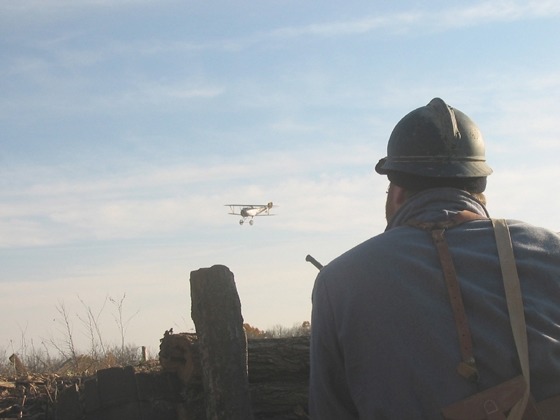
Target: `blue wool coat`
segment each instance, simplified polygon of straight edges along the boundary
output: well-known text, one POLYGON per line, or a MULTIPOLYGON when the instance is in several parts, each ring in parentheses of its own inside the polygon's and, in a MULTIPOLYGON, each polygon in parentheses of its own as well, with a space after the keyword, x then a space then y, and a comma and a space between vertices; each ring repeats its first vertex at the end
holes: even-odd
MULTIPOLYGON (((377 419, 441 419, 441 408, 521 374, 509 320, 494 233, 489 220, 474 220, 449 229, 445 234, 455 266, 471 331, 475 357, 480 374, 478 383, 469 382, 457 373, 457 366, 461 359, 458 337, 438 255, 428 232, 405 225, 411 219, 430 222, 443 221, 465 209, 487 217, 486 208, 465 191, 449 188, 428 190, 411 197, 399 210, 384 233, 372 238, 343 254, 321 270, 314 285, 311 336, 310 412, 314 420, 377 419)), ((508 220, 523 297, 528 336, 532 394, 537 401, 560 393, 560 236, 551 231, 519 221, 508 220)))

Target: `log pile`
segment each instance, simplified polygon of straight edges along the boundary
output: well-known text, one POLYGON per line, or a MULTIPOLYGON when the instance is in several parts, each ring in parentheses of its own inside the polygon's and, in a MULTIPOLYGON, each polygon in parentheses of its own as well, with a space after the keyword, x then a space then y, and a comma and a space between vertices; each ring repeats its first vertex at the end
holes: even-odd
POLYGON ((102 369, 95 376, 80 384, 71 384, 60 395, 56 408, 56 420, 299 420, 308 418, 307 405, 309 366, 309 337, 246 340, 240 303, 232 273, 223 265, 191 272, 192 317, 196 327, 197 334, 165 332, 160 345, 160 371, 138 372, 133 367, 102 369))
MULTIPOLYGON (((204 372, 200 360, 200 344, 196 334, 182 333, 174 334, 170 331, 166 331, 160 343, 159 365, 148 369, 137 367, 115 367, 101 370, 91 377, 58 383, 58 391, 50 391, 57 404, 47 407, 47 394, 43 392, 41 398, 29 399, 23 419, 76 420, 208 420, 206 404, 208 398, 203 385, 204 372)), ((257 420, 300 420, 308 418, 307 409, 309 363, 309 337, 292 337, 287 338, 252 339, 248 341, 248 374, 249 400, 253 418, 257 420)), ((14 391, 10 414, 15 412, 21 402, 21 394, 14 391)), ((28 388, 44 386, 43 382, 37 382, 32 386, 25 384, 28 388)), ((230 420, 226 415, 217 418, 230 420)), ((7 386, 16 387, 10 382, 7 386)))
MULTIPOLYGON (((248 340, 248 379, 252 411, 255 419, 298 420, 307 418, 308 379, 309 375, 309 336, 283 338, 253 339, 248 340)), ((199 344, 196 334, 183 333, 173 334, 167 331, 161 341, 159 357, 162 369, 167 372, 173 372, 179 377, 186 388, 191 400, 183 403, 185 411, 200 411, 200 405, 204 399, 204 392, 202 382, 202 367, 200 363, 199 344)))

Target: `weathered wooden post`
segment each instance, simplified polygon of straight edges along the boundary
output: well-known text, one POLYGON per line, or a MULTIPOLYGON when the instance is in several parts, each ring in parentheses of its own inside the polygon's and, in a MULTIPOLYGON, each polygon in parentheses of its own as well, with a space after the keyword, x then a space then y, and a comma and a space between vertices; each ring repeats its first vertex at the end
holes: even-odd
POLYGON ((243 326, 240 301, 235 285, 233 273, 224 265, 216 265, 209 268, 204 268, 191 272, 190 282, 192 307, 191 314, 197 331, 202 369, 202 378, 206 402, 206 420, 252 420, 253 416, 248 384, 247 365, 247 341, 243 326))

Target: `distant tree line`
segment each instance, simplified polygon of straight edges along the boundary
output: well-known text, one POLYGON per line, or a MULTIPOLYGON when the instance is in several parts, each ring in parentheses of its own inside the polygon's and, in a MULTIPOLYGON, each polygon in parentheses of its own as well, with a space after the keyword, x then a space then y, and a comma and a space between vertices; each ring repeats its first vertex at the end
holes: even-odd
POLYGON ((305 321, 300 324, 295 324, 291 327, 281 326, 283 325, 276 325, 271 328, 264 330, 262 330, 247 323, 243 325, 248 339, 254 339, 281 338, 291 337, 308 336, 310 333, 310 321, 305 321))

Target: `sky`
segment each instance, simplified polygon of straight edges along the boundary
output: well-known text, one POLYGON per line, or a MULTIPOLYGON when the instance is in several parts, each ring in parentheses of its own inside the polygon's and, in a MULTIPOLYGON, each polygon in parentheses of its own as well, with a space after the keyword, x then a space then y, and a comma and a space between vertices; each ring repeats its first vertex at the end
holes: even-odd
POLYGON ((310 319, 311 293, 317 269, 304 260, 308 253, 324 264, 385 228, 384 203, 388 181, 372 169, 385 154, 390 131, 405 114, 438 96, 476 121, 485 138, 488 164, 494 169, 486 190, 491 216, 519 219, 560 232, 560 196, 556 193, 560 147, 557 117, 560 100, 560 1, 479 0, 475 1, 357 1, 333 2, 281 0, 251 1, 131 0, 24 0, 0 2, 0 305, 4 319, 0 325, 0 351, 15 352, 63 341, 71 335, 86 351, 90 337, 86 314, 93 314, 106 342, 118 343, 124 331, 127 342, 157 351, 164 330, 192 331, 189 273, 221 263, 233 272, 245 322, 261 329, 300 324, 310 319), (263 204, 274 201, 273 217, 257 217, 253 226, 238 224, 239 216, 228 215, 227 203, 263 204), (118 327, 118 301, 126 328, 118 327))

